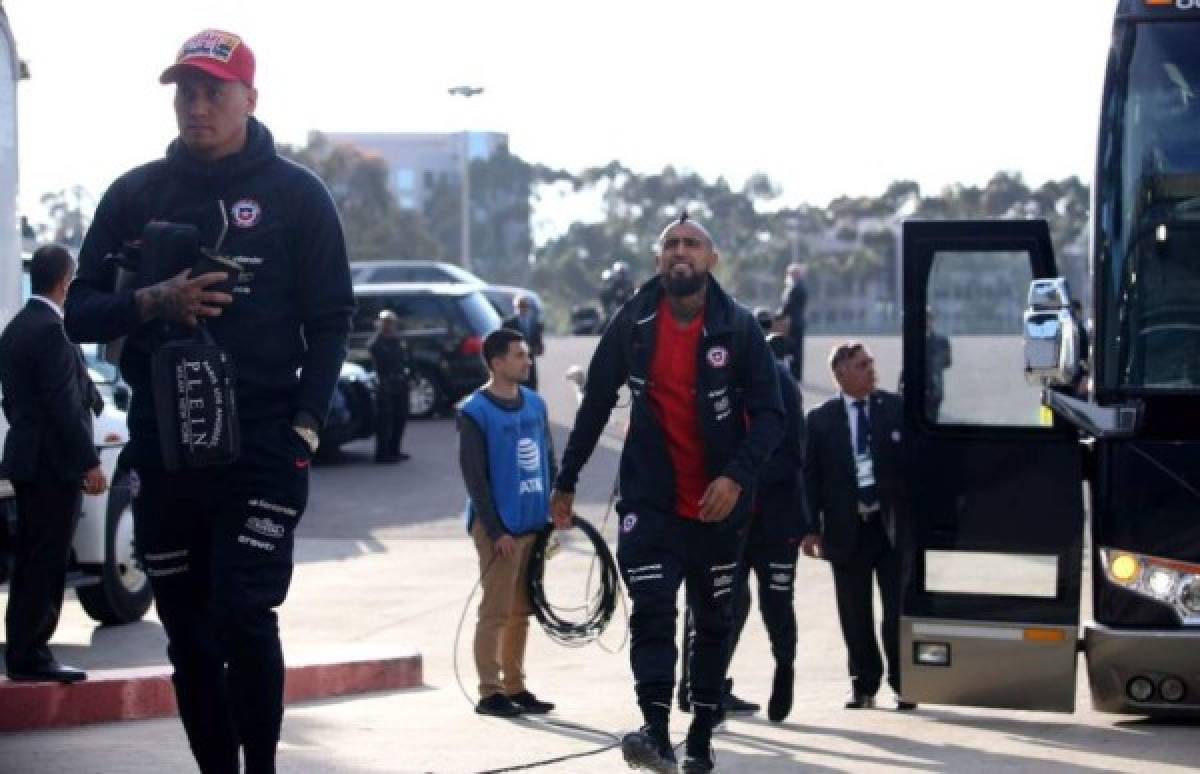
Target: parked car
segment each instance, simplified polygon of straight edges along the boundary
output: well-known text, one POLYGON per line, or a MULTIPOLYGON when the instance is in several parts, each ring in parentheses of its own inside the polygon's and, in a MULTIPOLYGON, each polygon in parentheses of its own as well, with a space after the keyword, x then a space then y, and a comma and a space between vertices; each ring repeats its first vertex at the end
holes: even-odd
POLYGON ((487 285, 482 291, 496 309, 502 320, 514 314, 514 300, 519 296, 525 296, 531 299, 538 319, 544 319, 544 306, 542 300, 535 292, 521 287, 505 285, 487 285))
POLYGON ((383 261, 355 261, 350 264, 353 284, 370 284, 421 283, 425 284, 442 283, 464 284, 482 286, 487 284, 484 280, 457 265, 445 262, 416 260, 387 260, 383 261))
POLYGON ((375 375, 356 363, 344 362, 342 367, 325 424, 321 431, 318 453, 323 456, 334 454, 343 445, 352 441, 371 437, 375 431, 376 396, 378 384, 375 375))
POLYGON ((370 368, 371 359, 367 348, 381 310, 390 310, 397 315, 399 332, 407 339, 413 363, 413 371, 410 377, 409 414, 414 417, 428 417, 449 406, 485 382, 488 375, 481 357, 483 337, 501 325, 502 320, 476 284, 361 284, 355 286, 356 309, 349 347, 349 361, 370 368))

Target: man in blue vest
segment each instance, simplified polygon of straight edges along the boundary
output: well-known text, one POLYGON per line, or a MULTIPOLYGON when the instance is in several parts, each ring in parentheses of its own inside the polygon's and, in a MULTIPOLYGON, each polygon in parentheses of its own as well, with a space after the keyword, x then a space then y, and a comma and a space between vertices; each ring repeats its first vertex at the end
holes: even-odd
MULTIPOLYGON (((537 393, 523 386, 532 364, 528 343, 519 331, 500 327, 485 338, 482 351, 491 379, 462 403, 459 418, 460 464, 468 495, 467 524, 479 556, 482 592, 474 641, 474 653, 479 679, 480 700, 476 708, 477 713, 502 717, 549 712, 555 705, 538 699, 525 685, 524 660, 531 608, 526 588, 527 566, 536 535, 550 523, 549 506, 550 483, 556 474, 546 403, 537 393)), ((570 519, 556 520, 556 526, 566 527, 570 519)))

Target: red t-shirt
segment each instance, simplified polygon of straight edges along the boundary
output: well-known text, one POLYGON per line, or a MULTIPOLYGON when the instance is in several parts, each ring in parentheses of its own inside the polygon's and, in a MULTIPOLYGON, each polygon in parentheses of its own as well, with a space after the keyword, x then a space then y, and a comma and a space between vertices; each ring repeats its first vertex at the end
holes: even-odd
POLYGON ((672 316, 668 301, 664 298, 658 308, 655 354, 651 364, 649 395, 650 402, 664 430, 675 476, 675 490, 676 512, 683 517, 697 519, 700 508, 699 503, 709 483, 704 450, 698 421, 696 387, 698 352, 703 326, 703 314, 699 315, 682 329, 672 316))

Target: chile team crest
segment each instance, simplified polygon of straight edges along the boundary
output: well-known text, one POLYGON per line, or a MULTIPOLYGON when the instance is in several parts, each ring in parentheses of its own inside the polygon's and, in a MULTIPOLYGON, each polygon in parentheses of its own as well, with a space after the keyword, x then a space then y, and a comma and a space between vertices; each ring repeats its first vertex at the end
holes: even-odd
POLYGON ((237 201, 231 208, 231 213, 233 225, 242 228, 251 228, 259 222, 262 212, 261 207, 258 202, 252 199, 246 198, 237 201))

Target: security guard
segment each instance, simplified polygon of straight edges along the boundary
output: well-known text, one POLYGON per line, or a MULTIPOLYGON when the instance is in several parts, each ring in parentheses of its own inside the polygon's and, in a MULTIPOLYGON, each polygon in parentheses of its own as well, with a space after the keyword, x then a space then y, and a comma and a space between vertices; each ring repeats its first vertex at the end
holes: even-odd
POLYGON ((207 29, 186 41, 159 81, 176 85, 174 104, 179 133, 164 158, 136 168, 119 178, 102 197, 81 251, 79 271, 66 302, 66 330, 75 341, 109 341, 126 335, 120 369, 133 390, 128 420, 131 435, 121 462, 131 473, 136 542, 168 640, 176 699, 190 745, 202 772, 239 773, 241 757, 249 774, 272 773, 283 713, 284 666, 275 609, 285 600, 292 574, 294 533, 308 500, 308 469, 343 361, 354 301, 342 230, 330 196, 321 181, 308 170, 277 155, 271 132, 252 116, 256 103, 253 53, 236 34, 207 29), (170 333, 192 330, 200 321, 233 362, 242 447, 236 462, 210 467, 167 469, 160 445, 151 375, 152 353, 170 333), (129 287, 116 288, 117 268, 108 258, 139 238, 145 225, 159 220, 196 226, 202 244, 237 265, 231 294, 212 289, 227 273, 180 274, 152 285, 143 275, 129 287))
POLYGON ((674 771, 675 757, 667 732, 674 679, 677 592, 683 582, 695 620, 695 644, 690 655, 693 713, 682 769, 690 774, 714 770, 710 736, 719 714, 731 617, 730 593, 756 474, 783 434, 783 414, 774 360, 751 313, 728 296, 709 273, 719 259, 711 235, 686 215, 668 225, 658 239, 657 272, 617 313, 601 337, 589 367, 586 390, 567 444, 550 503, 556 519, 569 518, 579 473, 597 443, 624 383, 631 392, 630 425, 620 464, 620 535, 617 554, 632 603, 630 657, 645 727, 622 738, 622 752, 629 765, 656 771, 674 771))
POLYGON ((383 310, 379 315, 379 329, 370 342, 369 347, 379 382, 376 404, 376 444, 375 461, 381 463, 391 463, 409 459, 410 455, 400 450, 408 415, 409 397, 409 377, 411 366, 410 352, 407 342, 396 329, 398 318, 392 310, 383 310))

